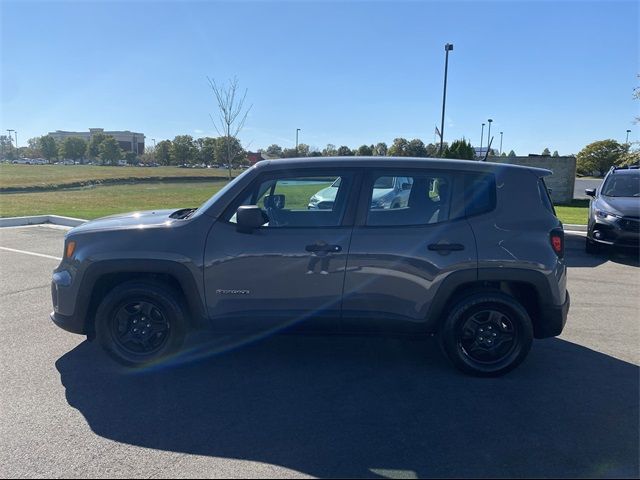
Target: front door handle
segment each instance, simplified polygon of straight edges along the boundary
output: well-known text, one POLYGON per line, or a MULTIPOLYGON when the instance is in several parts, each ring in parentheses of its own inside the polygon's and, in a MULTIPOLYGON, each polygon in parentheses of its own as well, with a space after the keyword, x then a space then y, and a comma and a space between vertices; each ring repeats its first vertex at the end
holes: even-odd
POLYGON ((314 253, 317 252, 324 252, 337 253, 342 251, 342 247, 339 245, 317 244, 312 244, 305 247, 305 251, 314 253))
POLYGON ((438 243, 434 244, 429 244, 428 249, 432 251, 444 252, 457 251, 461 251, 465 249, 464 245, 455 243, 438 243))

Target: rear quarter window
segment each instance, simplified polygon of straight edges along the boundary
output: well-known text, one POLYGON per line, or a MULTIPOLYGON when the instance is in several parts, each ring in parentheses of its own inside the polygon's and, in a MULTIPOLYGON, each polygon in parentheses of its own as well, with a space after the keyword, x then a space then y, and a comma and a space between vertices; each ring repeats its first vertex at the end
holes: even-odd
POLYGON ((550 195, 549 191, 543 178, 538 178, 538 188, 541 201, 544 207, 549 211, 555 215, 556 214, 550 195))
POLYGON ((496 205, 496 182, 494 174, 467 174, 465 177, 465 210, 466 216, 474 216, 489 212, 495 209, 496 205))

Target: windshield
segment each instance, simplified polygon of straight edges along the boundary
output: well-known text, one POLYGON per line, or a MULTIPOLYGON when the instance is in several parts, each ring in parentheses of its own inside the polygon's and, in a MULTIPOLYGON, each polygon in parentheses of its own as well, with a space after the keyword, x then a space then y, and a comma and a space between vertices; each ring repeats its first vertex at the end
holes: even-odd
POLYGON ((246 170, 230 182, 228 183, 221 189, 200 206, 195 213, 189 216, 195 217, 199 215, 205 211, 234 186, 238 182, 256 167, 253 167, 246 170))
POLYGON ((602 188, 602 195, 612 197, 640 197, 640 175, 631 174, 619 175, 613 174, 608 177, 602 188))

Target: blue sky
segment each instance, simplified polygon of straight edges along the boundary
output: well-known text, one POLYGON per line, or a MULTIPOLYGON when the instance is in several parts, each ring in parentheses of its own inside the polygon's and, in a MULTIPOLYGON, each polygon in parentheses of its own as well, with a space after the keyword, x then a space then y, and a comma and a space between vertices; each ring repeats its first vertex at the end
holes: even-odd
POLYGON ((481 123, 493 118, 494 147, 499 147, 499 131, 504 131, 504 150, 514 149, 518 154, 540 153, 546 146, 563 154, 576 153, 588 142, 609 137, 624 141, 626 129, 632 129, 631 139, 638 140, 639 125, 632 123, 640 105, 632 96, 633 88, 639 85, 639 1, 348 2, 53 2, 1 1, 1 77, 0 130, 17 129, 20 143, 53 130, 126 129, 146 133, 147 144, 180 134, 215 135, 208 113, 215 113, 215 104, 205 76, 223 80, 236 75, 254 107, 240 136, 245 148, 253 150, 276 142, 287 148, 295 144, 295 128, 301 128, 300 141, 322 149, 328 143, 353 147, 404 137, 434 141, 434 127, 440 123, 445 42, 455 46, 450 55, 445 140, 465 137, 479 145, 481 123))

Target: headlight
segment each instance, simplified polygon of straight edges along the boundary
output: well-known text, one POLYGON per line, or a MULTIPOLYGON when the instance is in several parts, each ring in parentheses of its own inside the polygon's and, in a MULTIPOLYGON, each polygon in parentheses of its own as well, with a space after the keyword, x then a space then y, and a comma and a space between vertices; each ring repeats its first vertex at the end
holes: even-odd
POLYGON ((595 213, 596 215, 599 219, 607 221, 614 221, 617 219, 621 218, 621 217, 612 213, 597 209, 596 208, 595 213))
POLYGON ((319 198, 314 195, 314 196, 311 197, 309 201, 309 204, 315 205, 319 202, 319 198))

